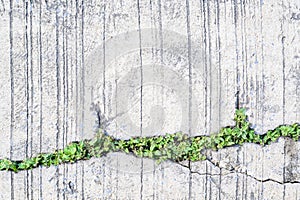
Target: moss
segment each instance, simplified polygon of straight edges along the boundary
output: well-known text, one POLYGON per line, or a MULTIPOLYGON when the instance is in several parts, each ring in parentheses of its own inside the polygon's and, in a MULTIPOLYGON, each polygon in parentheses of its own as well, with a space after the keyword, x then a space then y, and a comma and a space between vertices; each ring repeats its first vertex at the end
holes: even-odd
POLYGON ((169 159, 177 162, 184 160, 197 161, 206 159, 204 155, 200 153, 205 149, 211 149, 216 150, 235 145, 241 145, 245 143, 252 143, 265 145, 275 141, 280 137, 289 137, 297 141, 298 141, 300 134, 300 125, 297 123, 290 125, 282 125, 262 135, 255 134, 255 131, 250 126, 245 113, 245 109, 238 109, 235 113, 234 119, 236 123, 235 126, 222 128, 218 133, 207 136, 188 137, 188 135, 178 132, 174 134, 168 134, 164 136, 146 137, 137 137, 126 140, 119 140, 105 134, 101 131, 96 134, 95 138, 78 142, 72 142, 62 150, 58 150, 53 153, 47 154, 43 153, 31 158, 25 159, 21 161, 14 161, 7 159, 0 160, 0 170, 8 170, 16 172, 23 170, 27 170, 41 166, 39 165, 45 166, 58 165, 62 163, 72 163, 81 160, 86 160, 92 157, 99 157, 104 156, 110 152, 119 152, 132 153, 139 157, 146 157, 155 159, 159 162, 169 159))

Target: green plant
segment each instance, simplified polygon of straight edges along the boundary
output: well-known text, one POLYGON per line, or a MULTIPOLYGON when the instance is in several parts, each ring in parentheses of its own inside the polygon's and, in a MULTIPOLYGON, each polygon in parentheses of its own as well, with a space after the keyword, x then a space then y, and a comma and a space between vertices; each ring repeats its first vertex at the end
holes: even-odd
POLYGON ((200 160, 204 160, 207 158, 201 152, 205 149, 211 149, 216 150, 235 145, 242 145, 245 143, 253 143, 263 145, 269 144, 276 141, 280 137, 289 137, 296 141, 298 141, 300 134, 300 125, 296 123, 291 125, 281 125, 273 130, 269 130, 266 134, 262 135, 255 134, 255 132, 250 126, 245 113, 245 109, 238 109, 235 113, 234 119, 236 123, 235 126, 222 128, 218 133, 205 136, 187 137, 189 136, 180 132, 172 134, 166 134, 165 136, 143 137, 137 137, 126 140, 119 140, 105 134, 101 130, 93 139, 76 142, 72 142, 62 150, 58 150, 53 153, 44 154, 40 154, 35 157, 29 158, 22 161, 14 161, 7 159, 0 160, 0 170, 8 170, 16 172, 20 170, 28 170, 42 165, 48 167, 52 165, 58 165, 62 163, 73 163, 79 160, 84 160, 89 159, 92 157, 98 157, 105 156, 107 153, 119 151, 127 153, 132 153, 139 157, 146 157, 155 159, 159 162, 161 162, 168 159, 176 162, 184 160, 196 161, 200 160))

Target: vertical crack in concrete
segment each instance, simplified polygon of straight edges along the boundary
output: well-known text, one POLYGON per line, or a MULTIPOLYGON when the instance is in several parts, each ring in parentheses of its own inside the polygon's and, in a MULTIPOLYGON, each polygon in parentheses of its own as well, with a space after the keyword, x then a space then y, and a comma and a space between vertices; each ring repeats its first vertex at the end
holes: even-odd
POLYGON ((106 129, 111 123, 113 121, 118 117, 119 117, 125 114, 125 112, 119 113, 112 117, 106 117, 102 111, 101 110, 99 105, 94 103, 92 103, 91 110, 95 112, 96 112, 96 118, 95 122, 97 126, 97 129, 106 130, 106 129))

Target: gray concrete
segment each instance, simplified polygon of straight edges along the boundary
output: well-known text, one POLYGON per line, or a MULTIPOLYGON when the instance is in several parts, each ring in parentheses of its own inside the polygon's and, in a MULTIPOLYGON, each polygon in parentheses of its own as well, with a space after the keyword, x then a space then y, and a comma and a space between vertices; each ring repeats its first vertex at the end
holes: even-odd
MULTIPOLYGON (((175 132, 181 130, 192 136, 215 132, 221 127, 234 124, 233 115, 236 106, 245 107, 257 133, 261 134, 282 124, 300 123, 300 49, 300 4, 298 0, 269 1, 176 1, 88 1, 31 2, 2 0, 0 4, 0 64, 2 68, 0 75, 0 119, 1 139, 0 158, 23 159, 41 152, 50 152, 63 147, 70 142, 92 137, 99 126, 98 115, 103 129, 116 138, 128 138, 141 135, 148 136, 175 132)), ((48 168, 43 167, 21 173, 0 172, 0 199, 287 199, 300 199, 300 177, 299 144, 287 139, 281 139, 276 143, 263 148, 257 145, 246 144, 241 147, 232 147, 216 152, 207 152, 208 161, 190 163, 173 163, 168 161, 159 165, 149 159, 142 159, 120 153, 110 154, 106 157, 48 168)))

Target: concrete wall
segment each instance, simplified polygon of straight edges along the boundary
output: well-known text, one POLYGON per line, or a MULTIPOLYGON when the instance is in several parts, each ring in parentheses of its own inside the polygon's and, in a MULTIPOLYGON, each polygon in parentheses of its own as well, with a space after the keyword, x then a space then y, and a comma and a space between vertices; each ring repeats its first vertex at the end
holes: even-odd
MULTIPOLYGON (((93 137, 94 133, 100 126, 116 138, 129 138, 135 136, 149 136, 174 132, 181 130, 192 136, 214 133, 221 127, 234 124, 233 115, 236 107, 245 107, 250 120, 259 135, 280 125, 300 122, 300 4, 298 0, 266 1, 195 0, 187 1, 174 0, 136 1, 129 0, 99 1, 15 1, 2 0, 0 4, 0 66, 0 126, 1 130, 0 157, 18 160, 33 156, 41 152, 53 152, 71 142, 93 137)), ((281 139, 276 143, 263 148, 252 144, 229 148, 216 152, 207 152, 208 161, 189 163, 173 163, 168 161, 158 165, 153 161, 119 153, 110 154, 106 157, 48 168, 44 167, 18 173, 0 172, 0 199, 287 199, 300 199, 300 144, 287 139, 281 139)))

